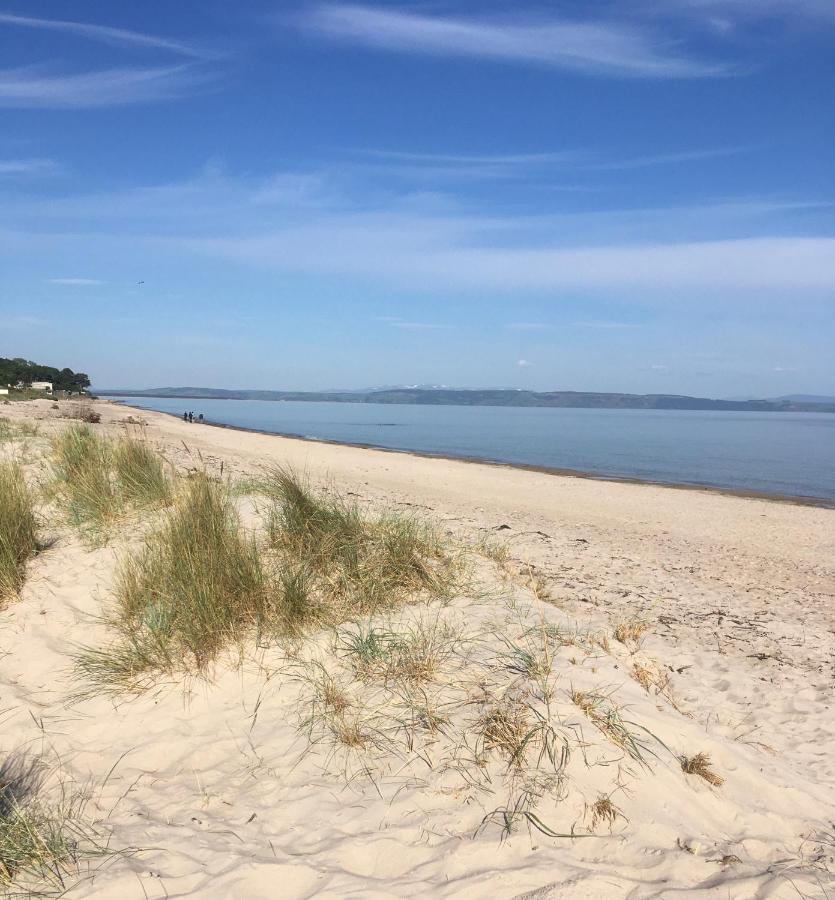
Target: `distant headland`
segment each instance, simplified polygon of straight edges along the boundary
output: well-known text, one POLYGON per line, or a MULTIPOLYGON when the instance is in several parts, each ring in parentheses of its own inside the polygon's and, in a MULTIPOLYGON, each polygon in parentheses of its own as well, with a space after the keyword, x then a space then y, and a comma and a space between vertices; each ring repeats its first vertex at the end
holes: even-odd
POLYGON ((500 389, 387 388, 378 390, 313 392, 227 389, 192 387, 164 387, 144 390, 96 390, 99 396, 149 397, 195 399, 219 399, 361 403, 518 407, 701 410, 749 411, 756 412, 818 412, 835 413, 835 397, 830 402, 810 401, 787 397, 773 399, 727 400, 668 394, 643 394, 559 391, 538 392, 526 390, 500 389))

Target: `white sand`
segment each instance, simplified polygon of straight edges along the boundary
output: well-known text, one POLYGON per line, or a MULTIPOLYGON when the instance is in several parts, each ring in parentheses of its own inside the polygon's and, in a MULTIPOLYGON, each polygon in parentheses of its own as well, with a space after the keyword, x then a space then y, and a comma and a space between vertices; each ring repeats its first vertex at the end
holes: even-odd
MULTIPOLYGON (((606 482, 278 438, 201 426, 101 402, 102 428, 114 433, 129 413, 148 422, 147 437, 181 468, 204 466, 235 478, 270 462, 289 462, 358 495, 363 503, 395 505, 440 519, 462 541, 489 536, 509 543, 511 576, 504 580, 491 561, 480 560, 478 575, 493 590, 456 599, 446 610, 407 609, 403 621, 434 615, 459 624, 469 640, 427 691, 449 707, 449 733, 409 746, 393 729, 377 749, 349 752, 324 742, 311 747, 297 726, 308 694, 277 647, 252 653, 242 667, 218 666, 212 683, 180 681, 133 699, 90 699, 67 706, 69 655, 79 644, 103 644, 108 635, 96 621, 112 589, 117 557, 139 541, 137 523, 127 524, 106 547, 91 550, 67 527, 45 527, 58 540, 32 562, 21 598, 0 614, 0 750, 28 749, 60 760, 65 775, 92 788, 89 816, 100 819, 112 847, 136 850, 109 860, 69 896, 120 899, 173 897, 262 898, 423 896, 505 898, 786 898, 835 896, 835 715, 832 690, 835 641, 835 510, 679 489, 606 482), (538 622, 582 635, 554 653, 555 719, 573 743, 561 799, 521 775, 512 779, 496 754, 480 767, 461 740, 478 717, 483 693, 525 688, 498 657, 498 633, 515 639, 538 622), (609 692, 651 750, 643 766, 607 740, 569 699, 571 689, 609 692), (473 836, 487 813, 516 802, 526 787, 543 794, 535 812, 550 829, 589 837, 551 838, 521 824, 507 841, 493 820, 473 836), (682 772, 676 755, 706 751, 726 783, 719 788, 682 772), (636 662, 670 677, 669 696, 646 691, 630 676, 636 662), (591 833, 588 808, 602 794, 609 795, 623 816, 591 833), (616 623, 636 619, 650 623, 641 645, 618 643, 611 635, 616 623), (608 654, 581 636, 588 631, 609 634, 608 654), (532 577, 548 591, 548 600, 537 599, 528 585, 532 577)), ((391 709, 381 686, 348 685, 373 729, 391 709)), ((46 401, 0 407, 0 416, 41 418, 43 435, 66 424, 46 401)), ((324 633, 305 649, 347 680, 347 665, 324 633)), ((30 475, 42 473, 46 440, 29 440, 30 475)), ((6 444, 0 453, 21 453, 22 446, 6 444)))

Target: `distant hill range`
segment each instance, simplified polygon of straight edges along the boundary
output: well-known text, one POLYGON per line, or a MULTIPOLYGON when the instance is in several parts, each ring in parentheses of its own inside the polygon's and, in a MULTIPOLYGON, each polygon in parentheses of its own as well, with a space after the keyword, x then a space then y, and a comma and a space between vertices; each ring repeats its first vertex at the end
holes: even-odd
POLYGON ((831 396, 800 394, 782 396, 774 399, 781 401, 822 404, 829 405, 835 405, 835 397, 831 396))
POLYGON ((758 400, 723 400, 664 394, 630 394, 563 391, 544 392, 504 389, 489 389, 387 388, 378 390, 358 391, 297 392, 260 390, 238 390, 191 387, 166 387, 146 390, 96 390, 98 396, 120 396, 140 398, 233 399, 276 401, 339 402, 427 405, 639 409, 709 410, 780 412, 822 412, 835 413, 835 399, 827 398, 822 402, 789 397, 758 400))

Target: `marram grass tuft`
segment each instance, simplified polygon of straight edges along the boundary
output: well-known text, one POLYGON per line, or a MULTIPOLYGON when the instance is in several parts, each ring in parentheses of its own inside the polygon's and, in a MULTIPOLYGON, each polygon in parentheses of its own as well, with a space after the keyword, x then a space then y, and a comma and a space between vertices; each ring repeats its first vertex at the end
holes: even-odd
POLYGON ((0 607, 18 593, 23 583, 26 563, 37 552, 37 525, 32 496, 20 466, 14 462, 0 462, 0 607))

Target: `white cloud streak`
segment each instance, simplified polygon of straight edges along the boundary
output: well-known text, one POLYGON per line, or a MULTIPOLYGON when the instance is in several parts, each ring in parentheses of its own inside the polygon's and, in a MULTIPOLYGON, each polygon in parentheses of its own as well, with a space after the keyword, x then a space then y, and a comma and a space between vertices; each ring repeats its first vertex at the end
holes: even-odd
POLYGON ((0 28, 48 31, 74 36, 123 49, 136 49, 144 52, 157 51, 188 58, 187 62, 170 62, 165 65, 123 66, 89 71, 59 71, 52 67, 30 66, 0 70, 0 107, 13 108, 77 109, 176 99, 188 95, 208 81, 208 74, 199 68, 199 62, 212 58, 210 53, 181 41, 120 28, 66 20, 50 19, 0 12, 0 28))
POLYGON ((48 159, 36 159, 22 159, 0 160, 0 176, 7 175, 47 175, 56 173, 60 167, 54 160, 48 159))
MULTIPOLYGON (((358 168, 364 168, 390 175, 416 179, 510 179, 534 176, 549 177, 555 172, 574 176, 600 172, 648 169, 660 166, 683 165, 752 152, 755 148, 748 145, 653 154, 639 157, 606 160, 591 152, 573 151, 487 155, 438 153, 427 153, 369 150, 362 154, 372 162, 359 164, 358 168)), ((589 189, 587 185, 577 184, 554 185, 559 189, 581 191, 589 189)))
POLYGON ((14 108, 78 109, 175 99, 185 96, 207 82, 207 76, 198 72, 188 64, 168 67, 140 68, 119 68, 72 74, 46 71, 32 67, 0 70, 0 107, 14 108))
POLYGON ((589 74, 643 78, 694 78, 724 76, 731 73, 727 66, 679 56, 643 29, 610 22, 574 22, 555 18, 507 17, 500 19, 457 18, 413 13, 361 5, 325 3, 313 8, 300 19, 303 28, 320 36, 383 50, 438 56, 486 59, 501 62, 542 66, 589 74))
POLYGON ((650 155, 619 160, 604 161, 588 163, 583 168, 599 171, 610 170, 614 171, 652 168, 661 165, 673 165, 733 156, 752 151, 753 148, 741 146, 650 155))
POLYGON ((667 303, 698 297, 703 304, 731 302, 742 294, 772 297, 831 293, 835 288, 835 239, 776 237, 693 242, 611 245, 565 248, 557 246, 501 246, 476 242, 475 235, 456 234, 454 225, 434 229, 430 221, 382 218, 377 221, 322 222, 252 238, 214 238, 174 241, 184 248, 241 262, 271 266, 288 271, 357 277, 375 283, 391 284, 408 291, 435 290, 548 293, 565 290, 591 291, 642 303, 667 303))
POLYGON ((201 58, 206 54, 183 42, 125 29, 65 20, 46 19, 0 12, 0 25, 5 25, 60 32, 74 35, 112 46, 123 47, 134 47, 167 51, 193 58, 201 58))
POLYGON ((575 323, 577 326, 589 328, 613 330, 637 328, 638 324, 615 321, 607 321, 580 321, 575 323))
POLYGON ((375 150, 363 151, 366 155, 391 160, 417 163, 467 165, 506 165, 513 166, 548 165, 566 163, 577 159, 577 154, 569 151, 561 152, 506 154, 488 155, 464 154, 426 153, 375 150))
POLYGON ((448 326, 434 323, 419 322, 404 320, 398 317, 384 316, 382 317, 377 317, 379 321, 383 322, 390 327, 406 330, 422 331, 425 330, 443 330, 448 326))
POLYGON ((98 279, 89 278, 67 277, 60 277, 58 278, 52 278, 48 279, 48 283, 66 286, 95 286, 104 284, 104 282, 98 279))
POLYGON ((572 151, 544 153, 483 155, 478 154, 425 153, 376 150, 366 150, 362 154, 366 161, 354 164, 354 168, 415 180, 438 179, 510 179, 557 167, 565 167, 580 157, 572 151))
MULTIPOLYGON (((697 302, 706 308, 738 303, 820 303, 835 295, 835 242, 823 217, 817 237, 806 219, 803 236, 792 235, 793 211, 807 204, 732 202, 690 209, 616 210, 546 216, 472 214, 457 206, 419 206, 410 195, 389 195, 375 208, 317 187, 313 204, 301 205, 295 188, 264 202, 264 185, 285 184, 281 175, 268 179, 233 178, 209 172, 192 181, 106 194, 49 199, 9 196, 0 206, 7 227, 1 239, 5 252, 46 258, 58 248, 97 248, 96 264, 107 266, 121 256, 178 260, 186 253, 222 264, 262 267, 311 278, 350 279, 359 284, 413 293, 457 291, 470 296, 515 294, 559 298, 576 291, 630 305, 666 305, 697 302)), ((623 328, 617 316, 584 323, 589 328, 623 328)), ((428 324, 394 319, 392 327, 415 328, 428 324)))
POLYGON ((835 24, 835 4, 830 0, 662 0, 661 4, 655 3, 653 8, 667 15, 677 10, 682 10, 713 15, 736 15, 742 18, 757 19, 780 17, 800 19, 835 24))

